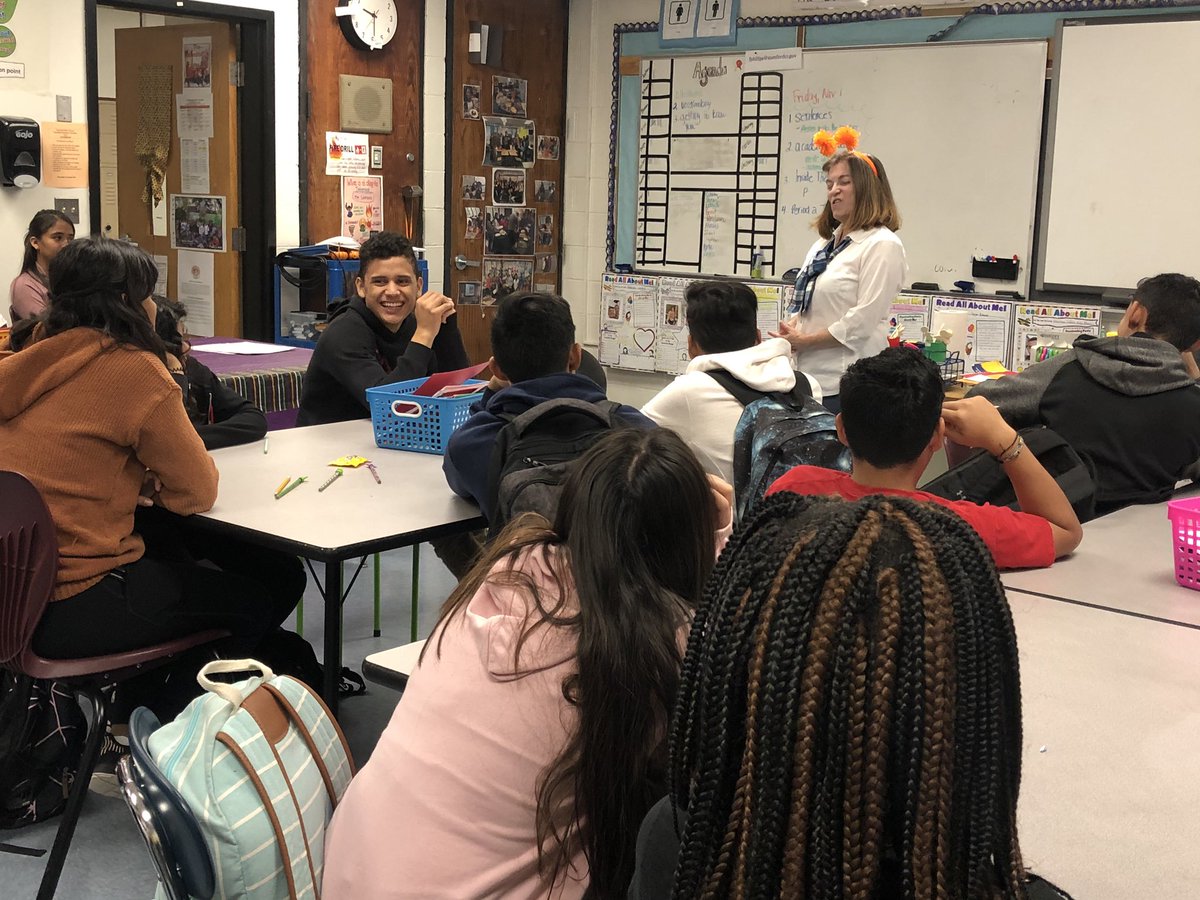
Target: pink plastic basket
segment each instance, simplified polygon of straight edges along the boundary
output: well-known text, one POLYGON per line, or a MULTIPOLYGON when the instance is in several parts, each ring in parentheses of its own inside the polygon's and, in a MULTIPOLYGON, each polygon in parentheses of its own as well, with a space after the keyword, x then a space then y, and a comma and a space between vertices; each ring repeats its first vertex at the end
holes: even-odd
POLYGON ((1175 576, 1178 583, 1183 586, 1195 590, 1200 590, 1200 497, 1168 501, 1168 515, 1171 522, 1173 538, 1175 576))

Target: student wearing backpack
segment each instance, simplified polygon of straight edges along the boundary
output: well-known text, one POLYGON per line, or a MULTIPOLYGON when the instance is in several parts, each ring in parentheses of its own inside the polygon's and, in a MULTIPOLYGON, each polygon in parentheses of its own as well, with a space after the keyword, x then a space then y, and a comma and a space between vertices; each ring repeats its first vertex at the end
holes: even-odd
MULTIPOLYGON (((791 345, 781 337, 762 341, 757 325, 758 300, 748 286, 738 281, 693 281, 685 292, 689 361, 686 371, 643 406, 642 412, 661 427, 673 429, 691 446, 707 472, 734 483, 734 431, 746 405, 710 373, 726 373, 747 389, 745 396, 791 393, 797 384, 797 374, 791 364, 791 345)), ((808 384, 808 391, 818 402, 822 395, 814 379, 802 376, 808 384)))
POLYGON ((767 495, 788 491, 803 494, 833 494, 849 501, 878 493, 908 497, 947 506, 968 522, 991 550, 997 568, 1044 567, 1075 549, 1083 536, 1079 521, 1062 489, 993 406, 982 398, 943 402, 944 391, 938 367, 912 348, 888 348, 877 356, 855 362, 841 378, 842 409, 836 420, 838 435, 851 451, 852 473, 798 465, 773 484, 767 495), (946 438, 967 447, 984 449, 994 455, 1011 482, 1022 511, 963 500, 948 500, 916 489, 930 459, 946 438))
POLYGON ((600 406, 612 420, 638 427, 652 427, 653 423, 635 408, 607 402, 604 392, 592 379, 578 373, 582 351, 575 339, 575 330, 569 305, 561 296, 531 292, 510 294, 499 302, 491 330, 493 379, 481 398, 472 405, 470 418, 450 437, 442 466, 452 491, 479 504, 485 517, 492 518, 489 477, 496 443, 501 431, 513 419, 547 401, 569 399, 600 406))
POLYGON ((1092 466, 1096 484, 1095 511, 1098 516, 1135 503, 1151 503, 1167 499, 1179 479, 1194 477, 1200 455, 1200 391, 1192 352, 1200 343, 1200 281, 1182 274, 1161 274, 1141 281, 1113 337, 1080 336, 1069 350, 1025 369, 1021 373, 977 386, 969 395, 988 398, 1015 429, 1044 425, 1052 429, 1092 466))
POLYGON ((730 518, 728 495, 717 499, 694 455, 672 431, 624 428, 608 433, 583 455, 569 475, 553 523, 532 515, 511 522, 447 602, 391 721, 334 815, 326 847, 322 898, 566 898, 623 896, 633 870, 636 825, 665 790, 666 734, 679 671, 683 639, 730 518))

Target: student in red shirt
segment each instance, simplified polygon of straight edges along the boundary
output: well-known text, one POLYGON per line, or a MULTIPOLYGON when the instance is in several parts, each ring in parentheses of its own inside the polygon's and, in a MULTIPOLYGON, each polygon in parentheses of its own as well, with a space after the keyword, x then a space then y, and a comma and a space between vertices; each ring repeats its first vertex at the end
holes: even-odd
POLYGON ((1017 432, 1003 420, 997 409, 981 397, 943 402, 943 388, 938 368, 919 353, 907 348, 888 348, 875 357, 861 359, 849 367, 840 382, 842 409, 836 420, 840 440, 850 448, 853 461, 852 474, 808 466, 797 466, 776 481, 767 494, 786 490, 804 494, 833 494, 852 501, 871 494, 892 494, 937 503, 952 509, 972 526, 992 552, 997 568, 1045 567, 1073 550, 1082 538, 1082 527, 1062 490, 1033 454, 1025 451, 1017 432), (1011 482, 1022 512, 986 504, 947 500, 915 489, 930 459, 946 438, 967 447, 987 449, 1000 461, 1011 482))

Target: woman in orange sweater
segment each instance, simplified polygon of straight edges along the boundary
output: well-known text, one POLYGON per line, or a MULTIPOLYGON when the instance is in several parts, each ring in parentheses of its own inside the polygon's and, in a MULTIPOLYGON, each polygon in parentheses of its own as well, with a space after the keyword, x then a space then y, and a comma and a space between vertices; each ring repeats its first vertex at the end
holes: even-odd
POLYGON ((156 309, 150 295, 158 273, 149 255, 125 242, 96 238, 73 241, 54 258, 49 269, 50 300, 42 338, 16 354, 0 354, 0 466, 23 473, 38 487, 53 516, 59 540, 59 564, 54 595, 34 637, 34 649, 48 658, 68 658, 118 652, 212 628, 231 630, 230 652, 251 652, 292 610, 249 577, 198 566, 190 560, 145 557, 142 538, 134 532, 134 509, 154 503, 183 515, 209 510, 216 498, 218 473, 189 419, 168 366, 168 357, 152 326, 156 309))

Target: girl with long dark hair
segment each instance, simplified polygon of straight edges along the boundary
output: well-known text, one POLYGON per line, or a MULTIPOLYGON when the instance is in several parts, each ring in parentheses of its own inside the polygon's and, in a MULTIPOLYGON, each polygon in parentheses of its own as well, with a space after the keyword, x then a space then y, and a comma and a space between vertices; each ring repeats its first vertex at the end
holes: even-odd
POLYGON ((733 537, 714 572, 691 631, 671 732, 671 794, 648 815, 639 840, 638 870, 630 898, 845 898, 849 900, 1011 900, 1062 896, 1025 873, 1017 837, 1016 813, 1021 770, 1021 705, 1016 638, 1009 608, 988 549, 965 521, 938 506, 875 494, 856 502, 779 494, 765 498, 733 537))
MULTIPOLYGON (((152 325, 157 311, 150 295, 157 278, 156 266, 145 252, 123 241, 89 237, 68 244, 48 267, 51 298, 39 337, 17 353, 0 353, 0 467, 22 473, 37 487, 50 510, 58 533, 59 559, 54 595, 33 637, 34 649, 47 658, 77 658, 125 651, 216 627, 232 632, 226 652, 249 653, 287 617, 297 598, 246 577, 197 565, 191 560, 147 556, 142 538, 134 529, 135 508, 153 503, 182 516, 210 509, 217 495, 217 470, 189 419, 166 363, 170 357, 152 325)), ((165 715, 173 710, 156 703, 156 694, 136 697, 165 715)), ((137 691, 124 692, 126 712, 137 691)))
POLYGON ((43 311, 47 302, 49 286, 49 265, 59 251, 72 241, 75 235, 74 225, 64 215, 53 209, 44 209, 35 214, 24 237, 22 264, 20 272, 10 285, 10 313, 14 322, 37 315, 43 311))
POLYGON ((667 722, 678 678, 683 636, 713 561, 718 522, 728 523, 728 503, 718 503, 695 456, 672 431, 621 429, 598 441, 578 462, 565 486, 553 524, 532 515, 511 522, 448 601, 389 725, 337 810, 328 841, 323 898, 610 897, 623 895, 633 870, 634 836, 645 811, 665 792, 667 722))

